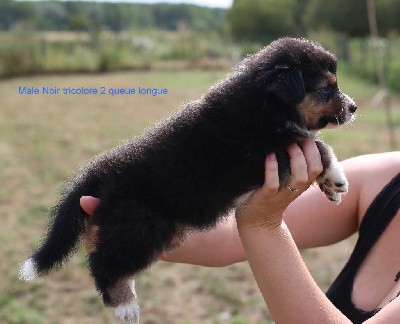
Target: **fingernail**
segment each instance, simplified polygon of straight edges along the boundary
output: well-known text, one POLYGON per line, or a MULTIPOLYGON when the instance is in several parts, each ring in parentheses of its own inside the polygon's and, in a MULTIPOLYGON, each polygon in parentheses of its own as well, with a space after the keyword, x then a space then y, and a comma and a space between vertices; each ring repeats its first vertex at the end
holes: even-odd
POLYGON ((276 161, 276 157, 275 153, 270 153, 267 157, 268 160, 272 161, 276 161))

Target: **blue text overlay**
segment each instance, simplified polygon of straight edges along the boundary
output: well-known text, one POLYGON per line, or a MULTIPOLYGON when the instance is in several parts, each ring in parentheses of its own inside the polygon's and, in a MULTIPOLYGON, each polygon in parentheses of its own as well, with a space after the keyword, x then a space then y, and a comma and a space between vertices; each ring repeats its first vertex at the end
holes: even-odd
POLYGON ((45 86, 38 87, 32 86, 18 86, 18 90, 17 88, 18 95, 47 95, 51 96, 56 95, 103 95, 116 96, 147 95, 154 96, 165 95, 169 92, 167 88, 145 87, 137 86, 139 87, 110 87, 102 86, 98 88, 82 87, 67 87, 45 86))

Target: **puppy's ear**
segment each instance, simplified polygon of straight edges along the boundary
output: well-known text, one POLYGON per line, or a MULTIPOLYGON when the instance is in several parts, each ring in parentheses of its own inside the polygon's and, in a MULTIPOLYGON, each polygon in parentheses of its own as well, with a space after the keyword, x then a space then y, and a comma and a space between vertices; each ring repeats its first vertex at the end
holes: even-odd
POLYGON ((267 90, 275 95, 283 102, 287 105, 294 105, 302 101, 305 95, 305 87, 303 79, 301 70, 297 67, 296 68, 284 66, 278 66, 274 68, 274 78, 269 80, 267 90))

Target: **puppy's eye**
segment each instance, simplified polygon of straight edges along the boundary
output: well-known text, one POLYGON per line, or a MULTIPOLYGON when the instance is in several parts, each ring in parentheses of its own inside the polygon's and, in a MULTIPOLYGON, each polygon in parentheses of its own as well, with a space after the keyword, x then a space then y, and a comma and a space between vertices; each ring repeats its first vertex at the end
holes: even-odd
POLYGON ((330 94, 332 92, 332 88, 330 84, 328 84, 319 89, 319 93, 320 92, 324 94, 330 94))

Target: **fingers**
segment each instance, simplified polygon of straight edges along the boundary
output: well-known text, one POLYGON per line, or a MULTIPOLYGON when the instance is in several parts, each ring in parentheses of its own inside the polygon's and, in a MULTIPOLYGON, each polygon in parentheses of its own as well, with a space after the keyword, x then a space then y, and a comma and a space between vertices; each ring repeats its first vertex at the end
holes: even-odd
POLYGON ((263 194, 267 196, 272 195, 274 195, 279 189, 279 185, 280 187, 279 181, 278 164, 277 159, 275 153, 270 153, 267 157, 265 161, 265 181, 264 185, 262 189, 263 190, 263 194))
MULTIPOLYGON (((304 189, 309 186, 322 171, 323 168, 319 151, 317 146, 313 140, 307 140, 299 144, 292 144, 287 149, 290 159, 290 163, 291 175, 288 186, 297 192, 297 189, 304 189)), ((276 194, 279 189, 280 185, 279 181, 278 164, 275 153, 270 153, 265 160, 265 181, 261 192, 267 197, 276 194)))
MULTIPOLYGON (((86 220, 86 229, 83 242, 85 248, 88 253, 92 253, 96 250, 96 246, 98 242, 97 237, 97 233, 99 229, 98 226, 92 225, 86 220)), ((93 216, 100 203, 100 199, 90 196, 82 196, 80 199, 80 204, 82 208, 89 216, 93 216)))
POLYGON ((309 182, 313 182, 322 172, 323 171, 323 167, 319 150, 314 140, 308 140, 303 142, 300 145, 304 155, 307 165, 308 180, 309 182))
POLYGON ((82 196, 80 199, 80 204, 83 210, 90 216, 92 216, 98 207, 100 203, 100 199, 90 196, 82 196))
POLYGON ((99 229, 98 226, 88 226, 86 229, 86 231, 83 239, 83 243, 86 250, 89 254, 95 251, 97 246, 98 242, 97 234, 99 229))
POLYGON ((301 189, 310 185, 323 170, 320 153, 317 146, 313 140, 307 140, 299 144, 293 144, 289 146, 287 150, 290 157, 291 177, 289 183, 290 188, 301 189))
POLYGON ((288 147, 287 151, 290 157, 290 162, 291 176, 288 183, 289 190, 293 192, 301 191, 307 189, 310 185, 318 176, 323 170, 321 159, 321 155, 317 146, 313 140, 307 140, 299 144, 293 144, 288 147))
POLYGON ((297 144, 291 144, 287 149, 288 155, 289 153, 290 159, 291 177, 290 182, 291 186, 295 186, 297 188, 302 186, 308 183, 307 162, 302 150, 297 144))
POLYGON ((320 154, 315 142, 310 139, 300 145, 296 144, 290 145, 287 149, 290 159, 290 168, 291 174, 287 184, 288 188, 279 191, 280 185, 277 156, 273 153, 268 155, 265 161, 265 176, 264 185, 260 188, 254 191, 250 197, 241 205, 237 208, 235 212, 237 227, 273 226, 278 227, 282 222, 283 214, 289 204, 306 190, 322 170, 322 166, 320 154))

